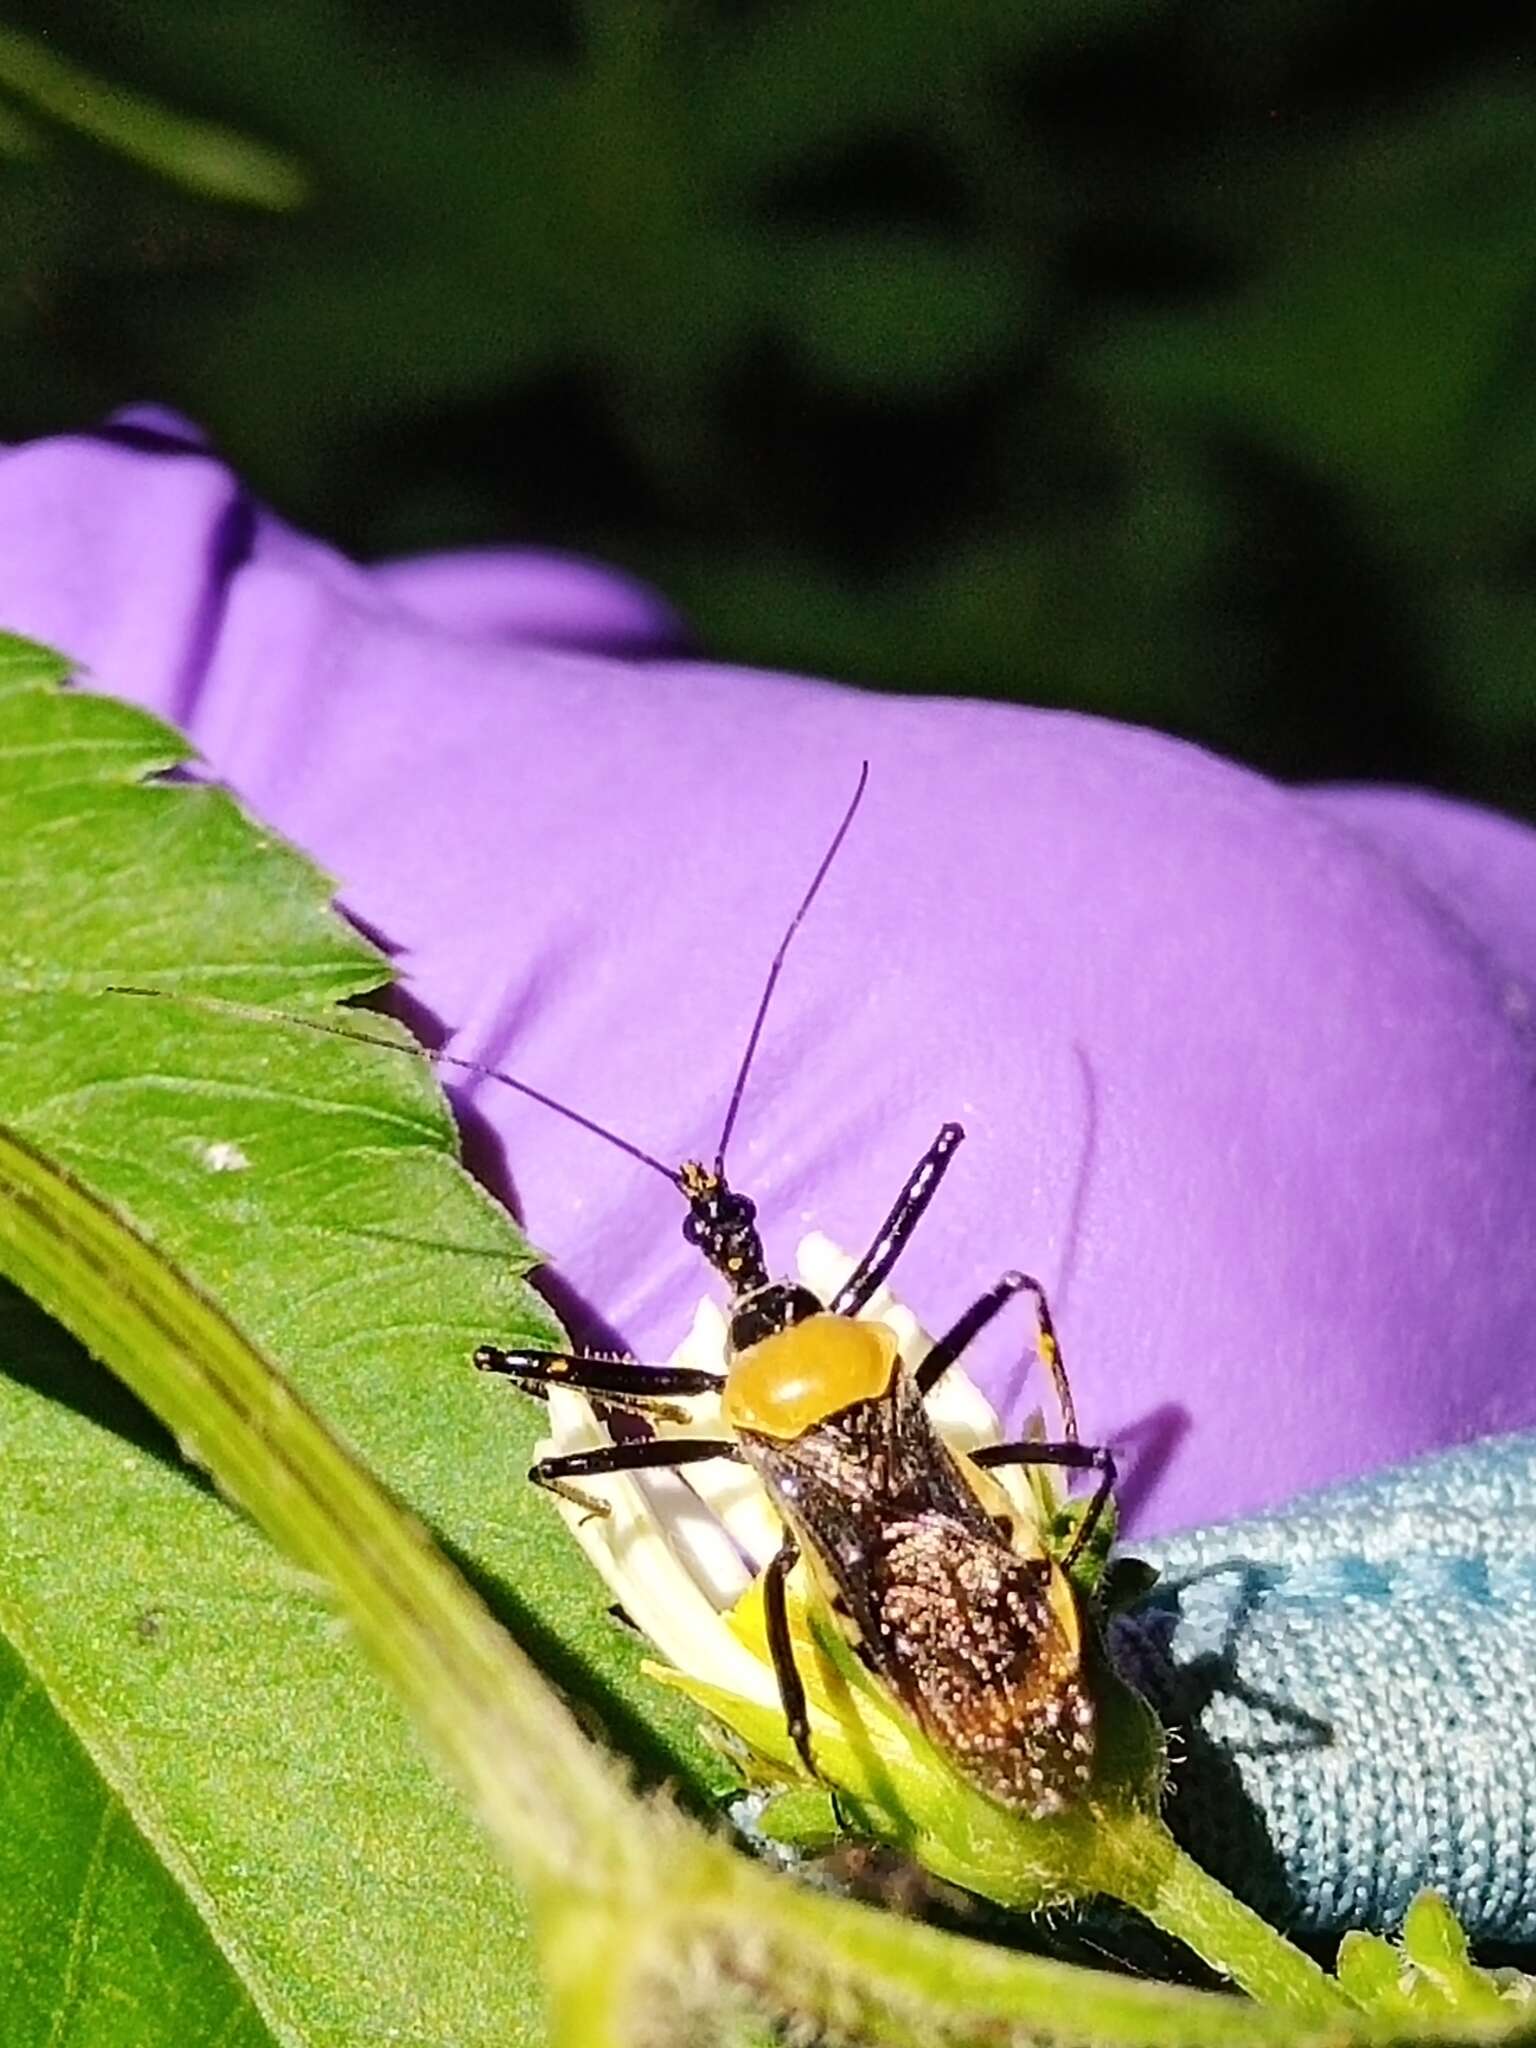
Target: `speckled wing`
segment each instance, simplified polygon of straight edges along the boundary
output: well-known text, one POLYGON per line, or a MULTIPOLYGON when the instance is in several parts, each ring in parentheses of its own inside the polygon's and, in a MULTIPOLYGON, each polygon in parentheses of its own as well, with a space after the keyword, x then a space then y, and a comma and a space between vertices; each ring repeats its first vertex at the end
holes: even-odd
POLYGON ((867 1656, 935 1742, 975 1784, 1001 1803, 1041 1818, 1059 1810, 1089 1782, 1094 1750, 1094 1709, 1082 1683, 1080 1633, 1072 1589, 1052 1559, 1020 1557, 998 1540, 985 1540, 943 1516, 929 1514, 891 1524, 868 1568, 862 1628, 867 1656))

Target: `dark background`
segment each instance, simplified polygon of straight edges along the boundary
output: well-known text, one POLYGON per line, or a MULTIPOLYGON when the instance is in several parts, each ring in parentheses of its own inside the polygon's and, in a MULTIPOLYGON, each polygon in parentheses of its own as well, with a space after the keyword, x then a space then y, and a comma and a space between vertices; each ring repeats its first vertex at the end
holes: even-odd
POLYGON ((1475 5, 1411 12, 1365 0, 741 0, 649 5, 645 0, 163 0, 12 3, 0 28, 0 439, 82 423, 132 397, 183 407, 286 515, 363 556, 472 542, 528 541, 587 550, 653 580, 691 616, 709 652, 902 689, 1011 696, 1157 723, 1289 776, 1414 778, 1536 814, 1536 91, 1527 11, 1475 5))

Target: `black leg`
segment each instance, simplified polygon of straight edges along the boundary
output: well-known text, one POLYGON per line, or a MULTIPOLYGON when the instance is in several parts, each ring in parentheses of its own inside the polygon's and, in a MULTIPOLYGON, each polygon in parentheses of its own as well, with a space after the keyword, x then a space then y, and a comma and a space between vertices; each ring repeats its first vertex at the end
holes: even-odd
POLYGON ((667 1396, 685 1399, 723 1390, 725 1375, 697 1369, 647 1366, 632 1360, 587 1357, 579 1354, 537 1350, 507 1350, 484 1344, 474 1353, 474 1363, 480 1371, 510 1377, 521 1391, 543 1399, 552 1384, 590 1395, 608 1406, 631 1409, 661 1419, 683 1424, 692 1419, 686 1410, 668 1401, 667 1396))
POLYGON ((916 1372, 916 1383, 925 1395, 1015 1294, 1026 1291, 1034 1300, 1038 1327, 1037 1352, 1050 1378, 1061 1418, 1063 1437, 1075 1443, 1079 1437, 1074 1404, 1045 1290, 1040 1282, 1027 1274, 1010 1272, 968 1309, 935 1345, 916 1372))
POLYGON ((1040 1360, 1051 1380, 1061 1419, 1063 1437, 1072 1444, 1078 1443, 1079 1433, 1072 1396, 1059 1341, 1045 1292, 1040 1283, 1026 1277, 1026 1287, 1033 1295, 1038 1326, 1037 1349, 1040 1360))
POLYGON ((768 1645, 790 1736, 808 1773, 819 1778, 811 1750, 809 1719, 804 1686, 795 1663, 786 1600, 786 1580, 800 1553, 794 1539, 786 1531, 780 1547, 765 1570, 763 1587, 764 1609, 768 1645))
POLYGON ((551 1455, 529 1469, 528 1478, 534 1483, 565 1498, 593 1515, 609 1514, 607 1505, 569 1482, 578 1478, 657 1468, 672 1468, 713 1459, 740 1461, 740 1449, 730 1440, 648 1438, 600 1446, 589 1450, 551 1455))
POLYGON ((886 1278, 932 1198, 964 1133, 960 1125, 946 1122, 917 1165, 868 1252, 829 1305, 830 1313, 842 1316, 856 1315, 886 1278))
POLYGON ((1116 1467, 1112 1453, 1105 1447, 1085 1446, 1078 1442, 1046 1442, 1033 1440, 984 1446, 967 1454, 974 1463, 985 1468, 1008 1464, 1042 1464, 1070 1470, 1094 1470, 1100 1478, 1061 1565, 1068 1569, 1083 1549, 1104 1510, 1115 1483, 1116 1467))
POLYGON ((916 1370, 915 1379, 919 1391, 926 1395, 980 1333, 1018 1292, 1038 1285, 1015 1271, 1003 1275, 997 1284, 968 1308, 935 1344, 916 1370))

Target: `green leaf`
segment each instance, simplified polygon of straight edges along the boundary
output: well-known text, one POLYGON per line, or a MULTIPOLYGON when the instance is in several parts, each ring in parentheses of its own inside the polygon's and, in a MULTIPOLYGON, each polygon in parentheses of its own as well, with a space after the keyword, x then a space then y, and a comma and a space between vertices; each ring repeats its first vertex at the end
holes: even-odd
MULTIPOLYGON (((147 1839, 14 1647, 0 1637, 0 1724, 4 1729, 4 1771, 0 1778, 0 1966, 7 1986, 6 2039, 19 2043, 50 2040, 79 2025, 93 2043, 149 2048, 216 2039, 240 2048, 274 2039, 198 1912, 193 1896, 147 1839)), ((8 1288, 0 1293, 0 1358, 10 1361, 18 1338, 28 1343, 30 1355, 67 1357, 67 1340, 8 1288)), ((164 1612, 146 1604, 132 1621, 144 1657, 154 1657, 164 1612)))
POLYGON ((17 30, 0 26, 0 90, 8 91, 37 112, 203 197, 273 211, 288 211, 304 203, 307 180, 291 159, 218 124, 185 117, 140 95, 104 81, 17 30))
POLYGON ((1276 181, 1266 157, 1259 177, 1212 181, 1235 231, 1255 240, 1248 287, 1220 305, 1154 315, 1114 330, 1096 359, 1111 392, 1131 406, 1196 424, 1203 435, 1239 426, 1289 457, 1313 459, 1367 491, 1379 517, 1395 505, 1420 528, 1439 509, 1456 517, 1431 529, 1439 550, 1461 540, 1467 505, 1454 471, 1475 466, 1474 505, 1487 495, 1483 463, 1509 434, 1512 379, 1530 299, 1525 235, 1536 185, 1524 95, 1474 87, 1444 94, 1355 133, 1321 127, 1311 148, 1294 152, 1288 183, 1276 181))
POLYGON ((1431 2025, 1457 2020, 1471 2027, 1507 2028, 1525 2018, 1528 2031, 1536 2032, 1531 2021, 1536 1982, 1514 1971, 1486 1972, 1472 1965, 1467 1937, 1446 1900, 1434 1891, 1423 1891, 1410 1903, 1404 1922, 1400 1947, 1371 1934, 1348 1934, 1339 1948, 1339 1977, 1358 2004, 1375 2017, 1390 2021, 1418 2020, 1431 2025))
POLYGON ((1031 290, 990 249, 945 245, 914 235, 880 237, 868 235, 813 239, 784 252, 783 262, 796 340, 814 372, 854 390, 897 396, 960 383, 1023 344, 1034 309, 1031 290))
MULTIPOLYGON (((497 1610, 652 1772, 713 1784, 718 1769, 683 1709, 667 1715, 551 1512, 521 1481, 539 1417, 469 1370, 476 1341, 554 1341, 557 1330, 523 1278, 534 1257, 507 1218, 455 1164, 453 1125, 423 1062, 235 1013, 100 993, 113 982, 175 987, 328 1015, 324 1006, 385 979, 381 958, 329 910, 327 882, 211 787, 153 779, 187 756, 184 741, 131 707, 56 688, 67 664, 22 642, 0 644, 0 990, 0 1122, 118 1210, 242 1325, 475 1567, 497 1610)), ((30 1891, 0 1908, 0 1982, 26 1963, 38 2013, 65 2014, 93 2041, 123 2009, 121 1986, 174 1966, 184 2000, 246 2002, 301 2038, 375 2039, 381 2027, 466 2042, 514 2037, 534 1979, 515 1896, 305 1584, 180 1459, 167 1435, 100 1373, 11 1302, 0 1323, 1 1630, 27 1677, 16 1698, 52 1762, 10 1778, 37 1841, 54 1841, 30 1891), (188 1936, 163 1942, 151 1913, 114 1920, 124 1945, 95 1979, 73 1946, 48 1948, 37 1933, 75 1872, 87 1931, 94 1898, 148 1884, 188 1936)))
POLYGON ((41 137, 35 125, 14 108, 0 102, 0 158, 23 159, 38 154, 42 146, 41 137))

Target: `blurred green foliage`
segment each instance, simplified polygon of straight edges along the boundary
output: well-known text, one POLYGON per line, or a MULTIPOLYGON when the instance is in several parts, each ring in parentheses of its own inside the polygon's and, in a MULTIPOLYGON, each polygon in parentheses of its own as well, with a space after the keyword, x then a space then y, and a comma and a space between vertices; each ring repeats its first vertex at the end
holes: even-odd
POLYGON ((364 555, 491 540, 569 545, 633 568, 685 607, 710 652, 906 689, 1012 695, 1155 722, 1287 774, 1413 777, 1536 813, 1536 95, 1527 18, 1486 4, 1412 13, 1366 0, 580 0, 163 0, 153 9, 12 2, 11 26, 129 97, 138 147, 41 99, 0 65, 0 435, 76 425, 133 396, 183 407, 289 516, 364 555), (198 180, 171 145, 188 119, 277 153, 253 161, 308 180, 307 205, 198 180), (158 106, 165 160, 143 139, 158 106))

